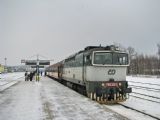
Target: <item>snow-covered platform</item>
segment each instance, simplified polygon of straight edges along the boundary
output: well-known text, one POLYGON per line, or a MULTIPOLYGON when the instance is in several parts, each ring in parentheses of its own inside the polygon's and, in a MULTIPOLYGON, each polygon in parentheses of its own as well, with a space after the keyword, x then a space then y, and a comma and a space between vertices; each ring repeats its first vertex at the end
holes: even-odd
POLYGON ((28 81, 24 81, 24 78, 21 78, 21 81, 17 84, 11 87, 0 93, 0 120, 126 120, 128 119, 110 110, 102 105, 99 104, 83 96, 55 81, 47 77, 41 77, 41 78, 40 82, 32 81, 33 82, 28 81))

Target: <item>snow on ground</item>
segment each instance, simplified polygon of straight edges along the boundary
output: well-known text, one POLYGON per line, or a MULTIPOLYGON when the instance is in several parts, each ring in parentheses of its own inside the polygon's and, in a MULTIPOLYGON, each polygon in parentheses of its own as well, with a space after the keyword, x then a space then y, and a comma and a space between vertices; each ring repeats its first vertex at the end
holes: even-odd
POLYGON ((0 80, 16 80, 22 77, 24 77, 24 72, 16 72, 12 73, 8 73, 0 74, 0 80))
POLYGON ((2 80, 4 81, 1 80, 0 82, 0 86, 3 85, 7 84, 9 82, 2 80))
MULTIPOLYGON (((122 104, 124 104, 128 106, 132 107, 145 112, 146 113, 150 114, 159 118, 160 118, 160 111, 159 113, 160 107, 160 103, 156 103, 149 101, 144 100, 130 96, 129 100, 127 100, 127 101, 122 104)), ((160 78, 151 77, 151 78, 138 77, 134 77, 128 76, 127 78, 127 82, 128 81, 140 82, 145 83, 158 84, 159 86, 155 85, 144 84, 138 83, 128 83, 131 85, 133 84, 139 86, 147 87, 151 88, 160 89, 160 83, 160 78)), ((133 88, 133 92, 136 92, 152 96, 159 97, 160 97, 160 91, 155 91, 157 92, 152 91, 148 91, 141 89, 137 89, 133 88)), ((154 100, 152 97, 151 100, 152 100, 160 102, 160 99, 154 100)), ((143 98, 149 99, 147 97, 143 96, 143 98)), ((132 96, 132 93, 131 94, 132 96)))
POLYGON ((42 120, 44 115, 43 114, 42 105, 40 99, 40 93, 39 86, 36 85, 36 84, 29 82, 23 83, 25 82, 21 82, 15 86, 13 86, 8 89, 4 91, 0 94, 1 99, 0 100, 0 120, 42 120))
MULTIPOLYGON (((119 105, 101 105, 96 102, 91 100, 60 84, 55 81, 50 79, 46 77, 42 77, 39 83, 34 81, 30 82, 31 81, 24 81, 24 73, 13 73, 11 74, 1 75, 0 84, 0 88, 10 82, 10 84, 14 82, 20 82, 12 87, 0 93, 0 119, 11 120, 29 120, 27 119, 36 120, 52 120, 50 119, 59 120, 104 120, 110 119, 113 120, 122 120, 126 119, 137 120, 155 120, 150 117, 129 109, 123 107, 119 105), (120 114, 117 114, 108 109, 110 109, 120 114), (118 115, 121 114, 122 116, 118 115), (125 116, 126 118, 122 117, 125 116)), ((137 98, 132 97, 130 96, 128 100, 122 104, 126 105, 160 118, 160 103, 155 103, 137 98)), ((127 76, 127 81, 142 82, 145 83, 160 84, 160 78, 152 77, 154 78, 149 78, 137 77, 127 76)), ((133 91, 145 94, 152 95, 159 97, 160 96, 160 92, 148 91, 140 89, 134 89, 133 87, 133 91)), ((146 87, 150 87, 160 89, 160 86, 156 86, 138 83, 133 83, 129 82, 130 85, 134 85, 146 87)))
POLYGON ((120 105, 114 104, 116 105, 104 105, 105 107, 110 109, 126 117, 131 120, 157 120, 155 119, 154 119, 148 116, 142 114, 130 109, 128 109, 120 105))
POLYGON ((127 81, 141 82, 148 83, 159 84, 160 86, 160 78, 152 77, 140 77, 132 76, 128 76, 126 77, 127 81))
POLYGON ((144 112, 157 117, 160 118, 160 110, 159 112, 160 108, 160 104, 159 103, 155 103, 148 101, 143 100, 138 98, 130 97, 130 99, 123 103, 122 104, 129 106, 136 109, 144 112))
POLYGON ((10 73, 0 74, 0 91, 2 91, 15 84, 19 81, 23 79, 19 79, 24 77, 24 72, 17 72, 15 73, 10 73))
POLYGON ((127 79, 129 81, 129 85, 131 85, 132 89, 133 92, 137 92, 135 93, 131 93, 131 95, 134 95, 139 96, 141 95, 136 95, 136 93, 139 93, 155 97, 157 97, 157 100, 156 98, 150 98, 146 96, 144 96, 142 97, 148 99, 153 100, 159 102, 160 102, 160 99, 159 100, 158 98, 160 98, 160 82, 160 78, 148 78, 144 79, 146 78, 134 77, 128 76, 127 79), (134 86, 141 86, 136 88, 137 87, 134 86), (134 82, 134 83, 132 82, 133 80, 134 82), (133 88, 132 86, 133 84, 133 88), (136 82, 138 83, 135 83, 136 82), (142 87, 144 88, 141 88, 142 87))
POLYGON ((56 120, 108 120, 122 120, 127 119, 105 108, 96 102, 93 101, 86 97, 81 95, 70 89, 50 79, 44 79, 44 81, 40 82, 43 84, 42 93, 42 97, 44 100, 42 101, 48 101, 44 103, 47 105, 45 106, 50 106, 49 110, 50 112, 48 113, 52 113, 51 116, 52 117, 56 120))
POLYGON ((91 100, 60 84, 53 80, 46 77, 41 77, 41 81, 39 82, 32 81, 32 82, 28 81, 24 81, 24 78, 22 78, 21 82, 0 93, 0 120, 53 120, 51 119, 58 120, 126 120, 128 119, 120 115, 109 110, 103 106, 91 100))

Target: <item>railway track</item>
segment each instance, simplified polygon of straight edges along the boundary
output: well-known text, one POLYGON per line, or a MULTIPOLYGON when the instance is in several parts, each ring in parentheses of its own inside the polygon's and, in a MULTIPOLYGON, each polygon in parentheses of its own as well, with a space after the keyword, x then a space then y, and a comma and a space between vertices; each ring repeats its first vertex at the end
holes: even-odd
MULTIPOLYGON (((160 84, 149 83, 137 82, 133 81, 129 81, 130 85, 128 85, 134 89, 136 90, 132 92, 129 96, 131 96, 133 98, 138 98, 137 101, 142 100, 150 102, 154 104, 158 104, 156 105, 160 104, 160 98, 159 94, 160 90, 159 87, 160 89, 160 84), (138 90, 136 89, 140 89, 140 91, 138 90)), ((128 109, 130 109, 138 112, 151 117, 155 119, 160 120, 160 118, 158 115, 148 112, 144 112, 147 110, 141 110, 138 106, 136 107, 132 107, 128 104, 122 103, 117 103, 120 105, 128 109)))
POLYGON ((152 85, 152 87, 149 87, 137 85, 130 85, 130 87, 132 87, 134 89, 140 89, 145 90, 150 92, 154 92, 152 93, 153 94, 148 95, 150 94, 146 94, 143 92, 139 93, 141 92, 132 92, 130 95, 130 96, 141 99, 148 101, 155 102, 155 103, 159 103, 160 105, 160 96, 152 96, 155 95, 153 93, 158 93, 157 94, 160 92, 159 86, 160 86, 159 84, 147 83, 139 82, 129 81, 132 83, 136 83, 140 84, 138 83, 145 85, 152 85), (152 88, 155 86, 157 88, 152 88))
POLYGON ((130 87, 138 89, 144 89, 148 91, 159 92, 160 92, 160 89, 153 88, 140 86, 134 85, 129 85, 130 87))
POLYGON ((160 86, 160 84, 147 83, 139 82, 131 81, 127 81, 130 83, 138 83, 147 85, 151 85, 160 86))
POLYGON ((129 106, 119 103, 118 104, 128 109, 130 109, 143 114, 151 117, 155 119, 160 120, 160 118, 150 114, 144 112, 129 106))
POLYGON ((130 96, 144 100, 153 102, 158 103, 160 104, 160 102, 148 99, 137 96, 132 95, 128 95, 130 96))
POLYGON ((134 92, 132 92, 132 93, 140 95, 149 97, 157 99, 160 99, 160 97, 157 97, 145 94, 134 92))

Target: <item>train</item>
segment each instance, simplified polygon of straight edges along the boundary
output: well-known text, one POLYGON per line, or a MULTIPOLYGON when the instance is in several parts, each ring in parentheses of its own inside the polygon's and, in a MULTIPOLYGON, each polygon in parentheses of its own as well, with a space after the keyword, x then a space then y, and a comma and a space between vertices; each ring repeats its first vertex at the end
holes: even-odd
POLYGON ((116 103, 126 101, 128 98, 128 94, 132 92, 132 88, 128 88, 128 81, 126 81, 126 78, 127 66, 129 66, 129 57, 128 53, 121 50, 117 47, 113 45, 109 45, 111 46, 88 46, 82 50, 70 56, 65 59, 46 68, 47 75, 52 78, 53 78, 71 88, 81 93, 86 95, 91 99, 99 102, 108 104, 111 103, 116 103))

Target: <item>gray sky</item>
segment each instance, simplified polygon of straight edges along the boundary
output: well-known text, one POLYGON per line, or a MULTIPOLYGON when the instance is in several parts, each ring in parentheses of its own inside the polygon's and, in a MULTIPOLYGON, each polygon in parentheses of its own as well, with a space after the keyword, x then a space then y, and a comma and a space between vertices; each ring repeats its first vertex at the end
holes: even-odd
POLYGON ((157 50, 156 44, 160 42, 160 0, 0 0, 0 63, 4 65, 4 58, 7 57, 7 65, 16 65, 20 64, 20 59, 27 59, 32 56, 38 53, 49 58, 49 59, 53 59, 57 62, 89 45, 107 45, 115 43, 119 43, 126 47, 131 46, 135 48, 139 53, 150 54, 156 54, 157 50))

